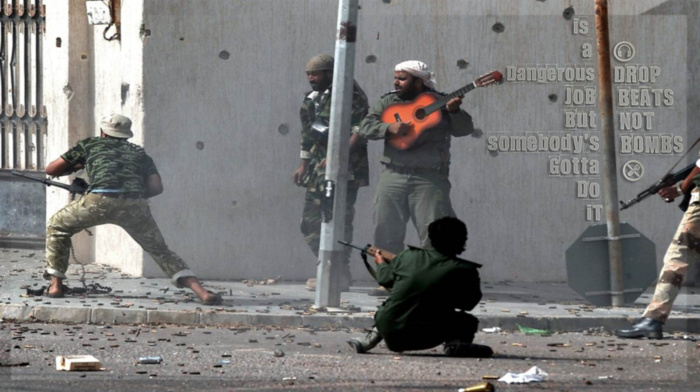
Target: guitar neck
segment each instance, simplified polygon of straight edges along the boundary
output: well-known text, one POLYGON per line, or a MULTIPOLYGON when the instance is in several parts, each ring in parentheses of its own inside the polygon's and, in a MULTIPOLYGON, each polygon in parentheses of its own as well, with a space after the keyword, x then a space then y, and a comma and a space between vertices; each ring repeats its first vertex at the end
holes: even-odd
POLYGON ((441 109, 443 107, 452 99, 465 94, 476 88, 476 84, 473 82, 457 90, 438 99, 424 109, 427 115, 441 109))

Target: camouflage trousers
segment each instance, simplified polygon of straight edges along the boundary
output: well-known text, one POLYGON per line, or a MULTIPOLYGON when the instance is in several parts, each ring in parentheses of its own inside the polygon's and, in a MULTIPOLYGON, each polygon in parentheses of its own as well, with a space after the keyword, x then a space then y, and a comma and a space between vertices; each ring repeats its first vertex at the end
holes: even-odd
MULTIPOLYGON (((319 192, 307 191, 305 197, 305 203, 300 226, 300 230, 304 236, 306 242, 318 260, 320 245, 321 229, 323 218, 323 208, 322 204, 323 198, 319 192)), ((348 242, 352 242, 353 236, 353 223, 355 212, 354 206, 357 199, 359 187, 348 187, 347 192, 345 222, 345 231, 344 240, 348 242)), ((351 252, 350 248, 346 246, 346 255, 343 267, 343 273, 349 274, 349 256, 351 252)))
POLYGON ((47 225, 46 240, 46 247, 47 267, 43 278, 50 279, 52 275, 64 279, 68 267, 71 248, 71 236, 87 228, 104 224, 114 224, 123 228, 155 261, 158 265, 172 280, 177 287, 182 287, 178 282, 179 278, 195 276, 182 259, 168 248, 162 235, 151 214, 147 199, 124 199, 89 193, 80 199, 72 202, 52 216, 47 225))
POLYGON ((437 219, 447 216, 455 216, 449 196, 451 185, 446 175, 437 173, 410 174, 400 173, 386 167, 381 174, 376 192, 374 208, 374 220, 375 226, 374 245, 394 253, 398 253, 405 249, 404 242, 406 231, 406 226, 410 218, 418 233, 421 242, 420 246, 427 247, 431 245, 428 236, 428 225, 437 219))
POLYGON ((664 263, 655 290, 652 300, 646 309, 643 317, 651 318, 663 322, 667 320, 671 312, 672 305, 680 290, 690 264, 697 263, 700 258, 700 203, 692 203, 684 215, 664 258, 664 263))

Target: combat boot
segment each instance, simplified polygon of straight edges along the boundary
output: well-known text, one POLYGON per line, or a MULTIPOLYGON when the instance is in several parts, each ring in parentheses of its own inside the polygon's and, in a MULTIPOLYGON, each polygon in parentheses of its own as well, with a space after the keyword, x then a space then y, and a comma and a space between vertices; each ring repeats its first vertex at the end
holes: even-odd
POLYGON ((639 338, 646 337, 650 339, 663 339, 663 323, 657 320, 649 318, 643 318, 643 319, 634 325, 633 325, 631 329, 619 330, 614 331, 616 336, 622 338, 639 338))
POLYGON ((383 339, 375 326, 365 337, 357 338, 351 338, 348 343, 358 354, 362 354, 367 352, 377 346, 383 339))

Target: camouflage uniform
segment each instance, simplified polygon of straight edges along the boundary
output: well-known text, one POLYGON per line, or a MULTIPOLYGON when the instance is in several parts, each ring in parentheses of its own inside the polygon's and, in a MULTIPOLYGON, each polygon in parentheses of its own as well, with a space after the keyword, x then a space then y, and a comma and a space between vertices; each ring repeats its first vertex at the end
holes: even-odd
POLYGON ((72 235, 90 227, 105 224, 114 224, 123 228, 144 250, 150 254, 162 270, 171 277, 176 286, 181 287, 177 281, 179 278, 195 276, 182 259, 173 252, 169 250, 151 214, 147 199, 143 196, 146 191, 144 179, 151 175, 158 174, 155 164, 142 148, 123 139, 93 137, 81 141, 61 157, 72 166, 79 163, 83 165, 88 174, 90 185, 87 195, 69 204, 54 215, 47 224, 47 268, 43 276, 49 280, 51 275, 64 279, 68 267, 72 235))
POLYGON ((436 126, 424 132, 411 147, 402 151, 391 146, 386 139, 389 123, 383 123, 380 118, 385 108, 396 103, 405 102, 396 93, 392 92, 384 95, 376 105, 372 107, 360 126, 359 133, 369 139, 385 139, 384 154, 380 160, 385 167, 380 176, 375 198, 374 217, 375 227, 374 246, 397 253, 405 248, 404 243, 407 221, 412 220, 417 230, 423 247, 429 247, 428 225, 435 220, 447 216, 455 216, 449 196, 451 185, 449 181, 449 170, 451 137, 465 136, 473 132, 473 123, 470 115, 462 110, 452 114, 442 109, 442 121, 436 126))
MULTIPOLYGON (((317 258, 319 254, 321 225, 323 220, 322 205, 325 186, 325 169, 318 164, 326 158, 327 150, 327 134, 322 134, 311 128, 312 124, 318 120, 327 125, 329 124, 331 103, 331 88, 322 93, 314 91, 307 94, 301 106, 300 115, 302 127, 302 137, 300 147, 300 157, 308 160, 307 169, 301 183, 307 188, 300 229, 307 243, 317 258)), ((349 179, 348 183, 345 222, 345 241, 352 241, 353 232, 354 206, 359 188, 369 185, 369 175, 366 140, 362 139, 359 144, 351 151, 349 159, 349 179)), ((351 124, 354 132, 362 119, 367 113, 368 105, 366 95, 356 82, 353 91, 351 124)))
POLYGON ((689 264, 696 263, 700 260, 700 203, 698 199, 698 188, 693 189, 693 198, 679 225, 677 230, 664 258, 664 262, 652 300, 646 309, 643 317, 665 322, 669 317, 673 303, 678 294, 686 275, 689 264))

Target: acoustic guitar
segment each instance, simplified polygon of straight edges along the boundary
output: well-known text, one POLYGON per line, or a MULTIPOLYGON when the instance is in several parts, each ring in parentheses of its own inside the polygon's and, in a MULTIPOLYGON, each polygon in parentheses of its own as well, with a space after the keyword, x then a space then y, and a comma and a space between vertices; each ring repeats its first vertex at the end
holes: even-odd
POLYGON ((423 132, 439 124, 442 119, 442 113, 440 109, 444 107, 451 99, 465 94, 473 90, 478 87, 485 87, 498 82, 502 81, 502 74, 498 71, 493 71, 489 73, 481 76, 471 83, 447 95, 439 97, 431 93, 423 93, 419 95, 412 102, 398 103, 388 106, 383 112, 380 119, 385 123, 404 122, 412 124, 409 132, 404 135, 392 135, 388 140, 389 144, 396 149, 403 150, 407 149, 413 145, 423 132))

